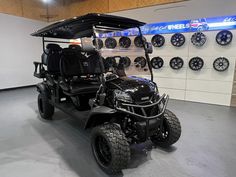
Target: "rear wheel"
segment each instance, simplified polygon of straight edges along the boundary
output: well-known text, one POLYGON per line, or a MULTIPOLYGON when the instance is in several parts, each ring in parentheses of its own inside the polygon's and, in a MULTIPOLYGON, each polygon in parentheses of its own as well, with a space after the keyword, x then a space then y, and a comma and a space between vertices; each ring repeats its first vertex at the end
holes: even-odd
POLYGON ((54 106, 50 104, 47 96, 45 95, 47 94, 41 93, 38 96, 38 109, 41 117, 46 120, 52 120, 52 117, 54 113, 54 106))
POLYGON ((152 137, 151 138, 152 142, 156 145, 163 147, 168 147, 177 142, 181 135, 181 126, 179 121, 175 114, 168 110, 166 110, 164 114, 163 125, 161 132, 159 134, 152 137))
POLYGON ((126 168, 130 159, 130 148, 126 138, 124 134, 120 128, 117 125, 113 124, 106 124, 108 125, 104 125, 96 127, 92 130, 92 132, 91 143, 94 156, 98 164, 106 173, 111 174, 117 174, 121 172, 121 170, 126 168))

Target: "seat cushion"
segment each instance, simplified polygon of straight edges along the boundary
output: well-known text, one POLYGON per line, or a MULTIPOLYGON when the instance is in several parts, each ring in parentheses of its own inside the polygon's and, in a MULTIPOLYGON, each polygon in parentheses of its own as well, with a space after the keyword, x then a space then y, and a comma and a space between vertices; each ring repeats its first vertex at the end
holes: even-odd
POLYGON ((71 84, 70 84, 69 88, 70 86, 70 90, 69 92, 73 94, 81 94, 92 93, 96 93, 98 90, 100 86, 100 83, 96 82, 87 82, 83 81, 85 82, 74 82, 71 84))

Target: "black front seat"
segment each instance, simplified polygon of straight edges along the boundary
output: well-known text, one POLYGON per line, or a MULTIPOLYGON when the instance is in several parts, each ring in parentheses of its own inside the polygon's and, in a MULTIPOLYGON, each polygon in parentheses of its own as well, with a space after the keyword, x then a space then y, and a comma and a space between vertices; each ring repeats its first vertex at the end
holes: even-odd
MULTIPOLYGON (((70 95, 88 94, 97 92, 100 86, 100 81, 99 83, 98 77, 87 77, 90 75, 97 76, 102 73, 101 72, 100 70, 95 67, 99 67, 98 66, 95 61, 91 62, 91 57, 87 58, 84 54, 78 53, 78 50, 74 50, 70 48, 66 48, 64 49, 63 50, 62 55, 60 63, 60 69, 63 80, 60 85, 63 90, 70 95), (76 75, 77 76, 76 79, 74 79, 76 75)), ((96 58, 97 60, 98 62, 98 58, 96 58)))

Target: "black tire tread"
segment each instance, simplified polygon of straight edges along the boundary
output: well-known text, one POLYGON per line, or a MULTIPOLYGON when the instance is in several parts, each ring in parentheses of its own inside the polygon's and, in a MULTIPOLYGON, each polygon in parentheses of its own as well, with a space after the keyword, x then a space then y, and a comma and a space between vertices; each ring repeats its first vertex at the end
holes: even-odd
POLYGON ((39 109, 40 115, 41 117, 46 120, 52 120, 52 117, 54 113, 54 106, 50 104, 48 98, 46 94, 42 93, 41 92, 38 96, 38 100, 41 99, 42 99, 42 104, 44 112, 42 113, 39 109))
POLYGON ((170 127, 170 131, 167 139, 166 140, 161 142, 155 139, 152 139, 152 142, 156 145, 163 147, 168 147, 177 142, 179 139, 181 135, 181 125, 178 118, 177 118, 175 114, 170 111, 171 110, 166 109, 164 115, 164 116, 168 123, 170 127))
POLYGON ((106 137, 110 144, 112 148, 111 147, 112 155, 112 161, 108 168, 105 169, 103 168, 107 173, 114 175, 120 173, 122 169, 128 168, 127 167, 127 166, 130 160, 130 148, 124 133, 122 131, 117 125, 113 124, 108 124, 96 127, 95 127, 92 133, 92 137, 93 136, 98 133, 106 137))

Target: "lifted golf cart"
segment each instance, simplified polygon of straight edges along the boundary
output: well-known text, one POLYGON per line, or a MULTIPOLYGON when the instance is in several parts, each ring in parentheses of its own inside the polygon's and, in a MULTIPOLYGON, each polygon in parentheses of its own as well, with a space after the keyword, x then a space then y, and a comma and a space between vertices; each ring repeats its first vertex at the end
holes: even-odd
MULTIPOLYGON (((54 113, 55 107, 78 119, 83 127, 92 129, 91 138, 92 151, 99 166, 106 172, 110 174, 115 174, 126 168, 130 159, 130 145, 136 143, 140 143, 150 140, 156 145, 167 147, 177 142, 181 134, 181 127, 178 118, 170 111, 166 109, 168 99, 168 95, 159 95, 157 86, 153 81, 153 75, 149 55, 152 51, 149 44, 144 39, 140 28, 144 23, 128 18, 99 14, 90 14, 83 16, 61 21, 46 27, 32 34, 34 36, 42 37, 43 41, 43 52, 41 62, 34 62, 35 68, 34 76, 44 80, 37 85, 38 94, 38 107, 40 115, 43 119, 51 120, 54 113), (137 28, 143 48, 140 49, 143 53, 144 58, 148 65, 144 72, 150 72, 150 80, 139 77, 131 76, 127 76, 123 61, 118 64, 110 64, 110 61, 120 60, 124 61, 124 56, 117 56, 116 50, 113 50, 113 56, 109 57, 109 63, 101 56, 104 52, 99 45, 99 33, 108 33, 116 31, 122 31, 131 28, 137 28), (71 39, 77 39, 81 38, 81 45, 69 45, 71 39), (58 38, 53 40, 49 38, 58 38), (62 48, 63 45, 67 47, 62 48)), ((139 67, 142 61, 138 61, 135 66, 139 67)))

